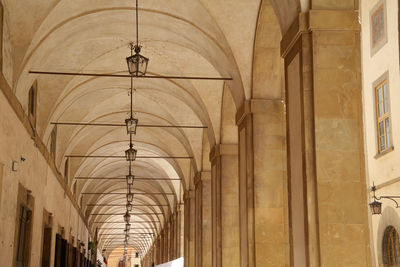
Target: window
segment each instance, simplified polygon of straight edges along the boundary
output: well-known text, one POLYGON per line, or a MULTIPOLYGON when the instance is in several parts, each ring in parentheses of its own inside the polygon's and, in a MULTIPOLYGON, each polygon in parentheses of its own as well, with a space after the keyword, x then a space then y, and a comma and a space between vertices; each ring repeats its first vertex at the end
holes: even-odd
POLYGON ((37 83, 35 82, 31 87, 29 91, 28 100, 28 117, 32 125, 35 125, 36 121, 36 108, 37 90, 37 83))
POLYGON ((57 130, 56 126, 55 126, 52 131, 51 133, 50 146, 50 153, 53 158, 55 158, 56 148, 56 142, 57 130))
POLYGON ((371 47, 371 55, 375 54, 385 43, 387 43, 386 20, 386 0, 382 0, 377 3, 377 5, 371 10, 370 15, 371 47))
POLYGON ((69 176, 69 158, 67 158, 65 162, 64 175, 65 182, 68 186, 69 176))
POLYGON ((18 231, 17 242, 16 265, 16 267, 23 267, 28 266, 29 252, 29 247, 28 242, 30 234, 30 230, 31 212, 28 208, 23 205, 20 206, 19 217, 18 231))
POLYGON ((376 109, 377 123, 378 148, 379 154, 392 147, 391 140, 390 112, 389 111, 389 92, 387 82, 386 80, 378 84, 375 88, 376 109))
POLYGON ((399 259, 400 251, 399 236, 397 232, 393 226, 390 226, 386 228, 383 239, 382 247, 382 251, 383 263, 387 266, 389 267, 394 266, 398 266, 400 262, 399 259))
POLYGON ((75 182, 73 186, 73 195, 76 196, 77 182, 75 182))

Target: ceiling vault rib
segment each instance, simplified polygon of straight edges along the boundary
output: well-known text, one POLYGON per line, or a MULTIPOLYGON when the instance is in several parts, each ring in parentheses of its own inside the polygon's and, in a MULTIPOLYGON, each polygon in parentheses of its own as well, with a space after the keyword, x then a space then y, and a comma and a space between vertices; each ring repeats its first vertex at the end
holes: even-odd
MULTIPOLYGON (((111 123, 95 123, 75 122, 50 122, 50 124, 57 125, 65 125, 86 126, 96 126, 115 127, 126 127, 126 125, 125 124, 111 123)), ((188 125, 165 125, 145 124, 138 124, 137 127, 152 128, 174 128, 201 129, 205 129, 209 127, 207 126, 200 126, 192 125, 194 126, 188 125)))
POLYGON ((145 75, 141 76, 126 74, 121 74, 99 73, 93 73, 71 72, 64 72, 50 71, 46 71, 30 70, 29 72, 30 74, 53 75, 76 76, 104 77, 124 78, 147 79, 170 79, 193 80, 201 80, 230 81, 234 79, 231 77, 212 77, 192 76, 174 76, 152 75, 145 75))

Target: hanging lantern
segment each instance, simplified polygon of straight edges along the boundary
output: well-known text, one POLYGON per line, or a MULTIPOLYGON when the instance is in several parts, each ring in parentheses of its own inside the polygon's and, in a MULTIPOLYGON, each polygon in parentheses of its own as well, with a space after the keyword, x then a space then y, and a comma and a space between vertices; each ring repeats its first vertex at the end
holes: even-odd
POLYGON ((376 215, 376 214, 380 215, 381 214, 382 204, 382 203, 375 200, 373 202, 369 203, 370 208, 372 213, 372 215, 376 215))
POLYGON ((133 200, 133 193, 132 192, 128 192, 126 195, 127 199, 127 202, 132 202, 133 200))
POLYGON ((131 224, 127 223, 129 224, 126 224, 125 230, 127 230, 127 232, 130 230, 131 226, 131 224))
POLYGON ((130 173, 129 175, 126 175, 126 180, 128 185, 133 185, 134 177, 135 176, 130 173))
POLYGON ((128 185, 128 193, 126 195, 128 204, 129 202, 130 204, 133 200, 133 193, 131 191, 131 187, 132 186, 128 185))
POLYGON ((130 147, 129 149, 125 151, 126 160, 129 161, 135 161, 137 152, 137 150, 133 148, 133 144, 131 143, 130 142, 130 147))
POLYGON ((127 134, 136 134, 136 130, 138 123, 138 119, 136 119, 132 117, 129 118, 125 120, 125 121, 127 132, 127 134))
POLYGON ((126 205, 126 210, 129 212, 133 211, 132 210, 132 205, 129 201, 126 205))
POLYGON ((124 221, 127 223, 131 222, 130 221, 130 217, 131 217, 129 213, 130 212, 126 212, 124 216, 124 221))
POLYGON ((126 58, 129 73, 133 76, 144 76, 146 73, 149 59, 141 55, 140 56, 141 46, 136 45, 132 48, 135 52, 135 54, 130 56, 126 58))

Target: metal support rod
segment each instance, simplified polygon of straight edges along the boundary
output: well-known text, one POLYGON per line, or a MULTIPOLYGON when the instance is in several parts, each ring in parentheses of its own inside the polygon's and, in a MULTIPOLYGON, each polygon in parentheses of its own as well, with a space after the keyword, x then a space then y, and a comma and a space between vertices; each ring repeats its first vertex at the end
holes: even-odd
POLYGON ((138 45, 139 39, 139 34, 138 19, 138 0, 136 0, 136 7, 135 12, 136 10, 135 14, 136 12, 136 44, 138 47, 139 43, 138 45))
MULTIPOLYGON (((120 127, 126 127, 126 125, 125 124, 111 123, 94 123, 74 122, 52 122, 49 124, 58 125, 67 125, 86 126, 101 126, 120 127)), ((143 124, 138 124, 137 127, 157 128, 186 128, 201 129, 208 128, 207 126, 203 126, 177 125, 163 125, 143 124)))
MULTIPOLYGON (((130 222, 130 224, 145 223, 161 223, 160 221, 150 220, 146 220, 142 221, 130 222)), ((121 223, 126 224, 126 222, 124 221, 110 221, 112 222, 108 221, 95 221, 92 223, 121 223)))
MULTIPOLYGON (((84 192, 79 194, 86 195, 124 195, 127 193, 123 192, 120 193, 116 192, 102 193, 98 192, 84 192)), ((176 195, 173 193, 156 193, 138 192, 131 192, 135 195, 176 195)))
MULTIPOLYGON (((91 203, 86 205, 87 206, 93 206, 110 207, 126 207, 126 205, 124 204, 94 204, 91 203)), ((143 204, 144 205, 137 204, 133 204, 130 206, 135 207, 153 207, 170 206, 166 204, 164 205, 151 204, 147 205, 143 204)))
MULTIPOLYGON (((70 158, 125 158, 123 159, 127 158, 125 156, 107 155, 65 155, 65 157, 70 158)), ((194 157, 188 156, 136 156, 136 158, 141 159, 183 159, 191 159, 194 157)))
MULTIPOLYGON (((123 230, 126 228, 110 227, 102 227, 98 229, 102 230, 100 229, 115 230, 123 230)), ((132 228, 134 227, 131 227, 130 230, 154 230, 154 228, 150 228, 136 227, 132 228)))
POLYGON ((213 77, 191 76, 170 76, 156 75, 136 76, 132 76, 129 74, 123 74, 101 73, 94 73, 72 72, 64 72, 50 71, 46 71, 30 70, 29 72, 30 74, 53 75, 77 76, 105 77, 124 78, 132 77, 138 79, 172 79, 195 80, 219 80, 224 81, 229 80, 233 80, 233 78, 229 77, 213 77))
MULTIPOLYGON (((129 233, 129 236, 152 236, 155 234, 151 233, 129 233)), ((121 236, 125 236, 127 234, 122 233, 118 234, 117 233, 113 234, 102 234, 99 236, 109 236, 111 237, 116 236, 117 238, 121 236)))
MULTIPOLYGON (((90 180, 97 180, 95 179, 102 180, 124 180, 127 178, 123 177, 92 177, 78 176, 80 177, 75 177, 75 179, 90 180)), ((166 180, 183 180, 180 178, 171 178, 153 177, 135 177, 134 180, 157 180, 161 181, 166 180)))
MULTIPOLYGON (((91 214, 89 215, 98 216, 109 216, 120 215, 124 215, 125 213, 125 212, 123 213, 99 213, 91 214)), ((128 213, 131 215, 163 215, 163 213, 128 213)))

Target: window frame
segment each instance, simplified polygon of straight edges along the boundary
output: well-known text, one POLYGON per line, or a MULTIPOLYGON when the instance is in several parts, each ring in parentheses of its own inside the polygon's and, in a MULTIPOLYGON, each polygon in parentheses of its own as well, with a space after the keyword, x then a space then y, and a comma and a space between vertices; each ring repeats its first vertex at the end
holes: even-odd
POLYGON ((18 190, 16 207, 17 211, 15 215, 14 238, 14 244, 16 244, 13 249, 13 257, 12 266, 15 267, 21 266, 25 266, 29 267, 31 262, 32 240, 33 223, 34 211, 34 197, 31 195, 30 190, 27 189, 20 184, 18 184, 18 190), (21 212, 23 209, 27 211, 28 219, 25 225, 25 232, 23 236, 21 236, 21 226, 20 222, 21 212), (18 261, 22 249, 23 256, 22 254, 23 259, 22 263, 18 261), (24 238, 22 246, 21 248, 21 238, 24 238))
POLYGON ((34 128, 36 125, 37 106, 37 81, 35 81, 31 86, 29 90, 28 91, 28 111, 27 109, 28 118, 34 128))
POLYGON ((386 227, 382 240, 382 261, 385 266, 399 266, 400 264, 400 248, 399 235, 395 227, 390 225, 386 227))
POLYGON ((56 124, 50 134, 50 146, 49 150, 50 154, 55 161, 56 154, 57 142, 57 127, 56 124))
POLYGON ((388 72, 386 72, 378 78, 373 84, 373 97, 375 105, 374 109, 375 117, 375 132, 376 138, 375 136, 377 151, 375 158, 379 158, 379 157, 388 153, 394 150, 393 137, 392 125, 391 110, 391 100, 390 95, 389 76, 388 72), (386 84, 387 96, 387 103, 388 107, 386 112, 381 116, 379 116, 379 108, 378 89, 382 87, 383 107, 383 111, 385 111, 385 101, 383 89, 383 84, 386 84), (384 121, 384 131, 385 141, 386 145, 384 149, 381 149, 380 130, 379 123, 384 121), (388 126, 389 134, 389 140, 387 134, 387 129, 385 119, 389 119, 389 128, 388 126))

